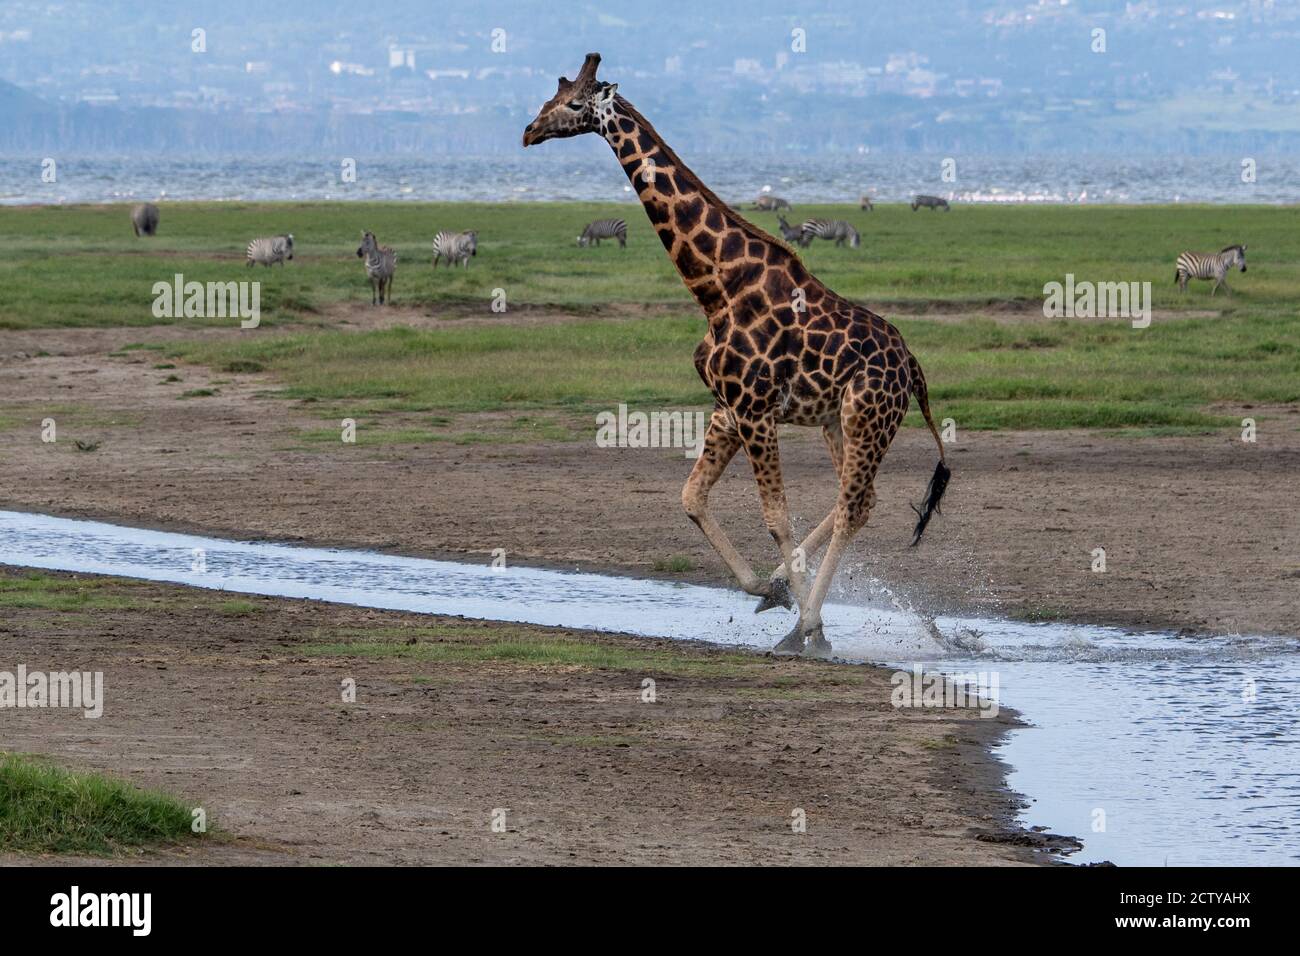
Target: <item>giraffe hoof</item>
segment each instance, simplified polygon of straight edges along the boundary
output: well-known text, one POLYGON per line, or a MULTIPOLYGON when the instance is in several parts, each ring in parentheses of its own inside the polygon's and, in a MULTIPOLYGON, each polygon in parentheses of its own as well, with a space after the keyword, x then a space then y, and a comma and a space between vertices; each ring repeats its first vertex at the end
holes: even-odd
POLYGON ((804 652, 804 638, 801 626, 797 624, 793 630, 788 634, 773 648, 772 653, 777 656, 798 656, 804 652))
POLYGON ((813 659, 830 660, 833 656, 832 644, 824 638, 822 628, 819 626, 808 634, 806 645, 801 655, 813 659))
POLYGON ((788 581, 784 578, 774 578, 769 581, 767 593, 761 599, 754 612, 758 614, 779 606, 788 609, 793 609, 794 605, 793 597, 789 587, 788 581))

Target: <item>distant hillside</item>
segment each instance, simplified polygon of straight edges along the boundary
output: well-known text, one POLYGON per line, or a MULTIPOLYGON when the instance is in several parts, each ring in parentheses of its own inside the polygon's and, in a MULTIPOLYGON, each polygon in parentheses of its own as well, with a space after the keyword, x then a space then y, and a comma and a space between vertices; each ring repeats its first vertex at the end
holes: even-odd
POLYGON ((18 118, 36 115, 52 115, 57 109, 40 98, 13 84, 0 79, 0 120, 7 122, 18 118))

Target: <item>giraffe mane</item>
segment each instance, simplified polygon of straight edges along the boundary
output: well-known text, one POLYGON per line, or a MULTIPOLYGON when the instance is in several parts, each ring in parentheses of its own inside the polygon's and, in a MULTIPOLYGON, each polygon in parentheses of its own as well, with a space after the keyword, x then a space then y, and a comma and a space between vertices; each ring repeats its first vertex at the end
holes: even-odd
POLYGON ((642 127, 655 135, 660 148, 671 162, 675 169, 689 177, 699 190, 704 199, 714 205, 735 222, 738 227, 752 238, 776 245, 797 259, 797 254, 783 241, 772 236, 750 222, 712 192, 694 172, 682 162, 675 152, 653 126, 633 105, 617 93, 614 98, 615 103, 642 127))

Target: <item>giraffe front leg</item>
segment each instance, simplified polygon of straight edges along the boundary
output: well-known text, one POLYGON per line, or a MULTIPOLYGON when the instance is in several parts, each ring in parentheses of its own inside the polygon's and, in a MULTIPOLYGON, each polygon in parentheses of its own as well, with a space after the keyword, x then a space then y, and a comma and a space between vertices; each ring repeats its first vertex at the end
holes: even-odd
MULTIPOLYGON (((788 566, 783 563, 774 571, 769 584, 769 593, 755 609, 755 613, 761 613, 777 606, 791 608, 793 603, 788 584, 788 566)), ((795 553, 806 569, 809 559, 823 546, 832 533, 836 510, 832 510, 822 521, 795 549, 795 553)), ((823 435, 829 450, 838 485, 843 462, 843 433, 839 422, 823 426, 823 435)))
MULTIPOLYGON (((770 418, 740 423, 741 437, 752 466, 761 499, 765 522, 777 545, 788 572, 786 580, 802 611, 806 604, 808 594, 802 556, 796 556, 781 471, 776 425, 770 418)), ((795 631, 774 648, 777 653, 800 653, 804 646, 797 626, 795 631)))
POLYGON ((741 446, 740 436, 723 412, 715 410, 707 427, 702 450, 682 491, 682 502, 687 515, 697 525, 747 593, 760 596, 767 594, 767 585, 760 581, 747 560, 739 553, 708 510, 709 492, 741 446))

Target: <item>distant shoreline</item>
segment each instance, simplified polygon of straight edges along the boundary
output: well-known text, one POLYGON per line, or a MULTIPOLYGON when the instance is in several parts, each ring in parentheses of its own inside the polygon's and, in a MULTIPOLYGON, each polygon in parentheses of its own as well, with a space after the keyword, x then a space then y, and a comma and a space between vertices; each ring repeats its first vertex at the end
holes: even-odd
MULTIPOLYGON (((213 156, 187 157, 22 154, 0 156, 0 206, 99 204, 145 201, 270 202, 514 202, 518 201, 636 203, 620 167, 600 142, 580 146, 564 144, 548 153, 486 156, 318 154, 296 157, 213 156)), ((1005 155, 862 152, 848 151, 836 154, 738 157, 705 152, 682 157, 710 188, 736 206, 751 203, 762 192, 791 201, 797 216, 800 205, 856 202, 864 194, 881 203, 909 201, 916 194, 934 194, 961 204, 1107 205, 1198 204, 1265 206, 1300 202, 1300 156, 1139 156, 1032 154, 1005 155)))

